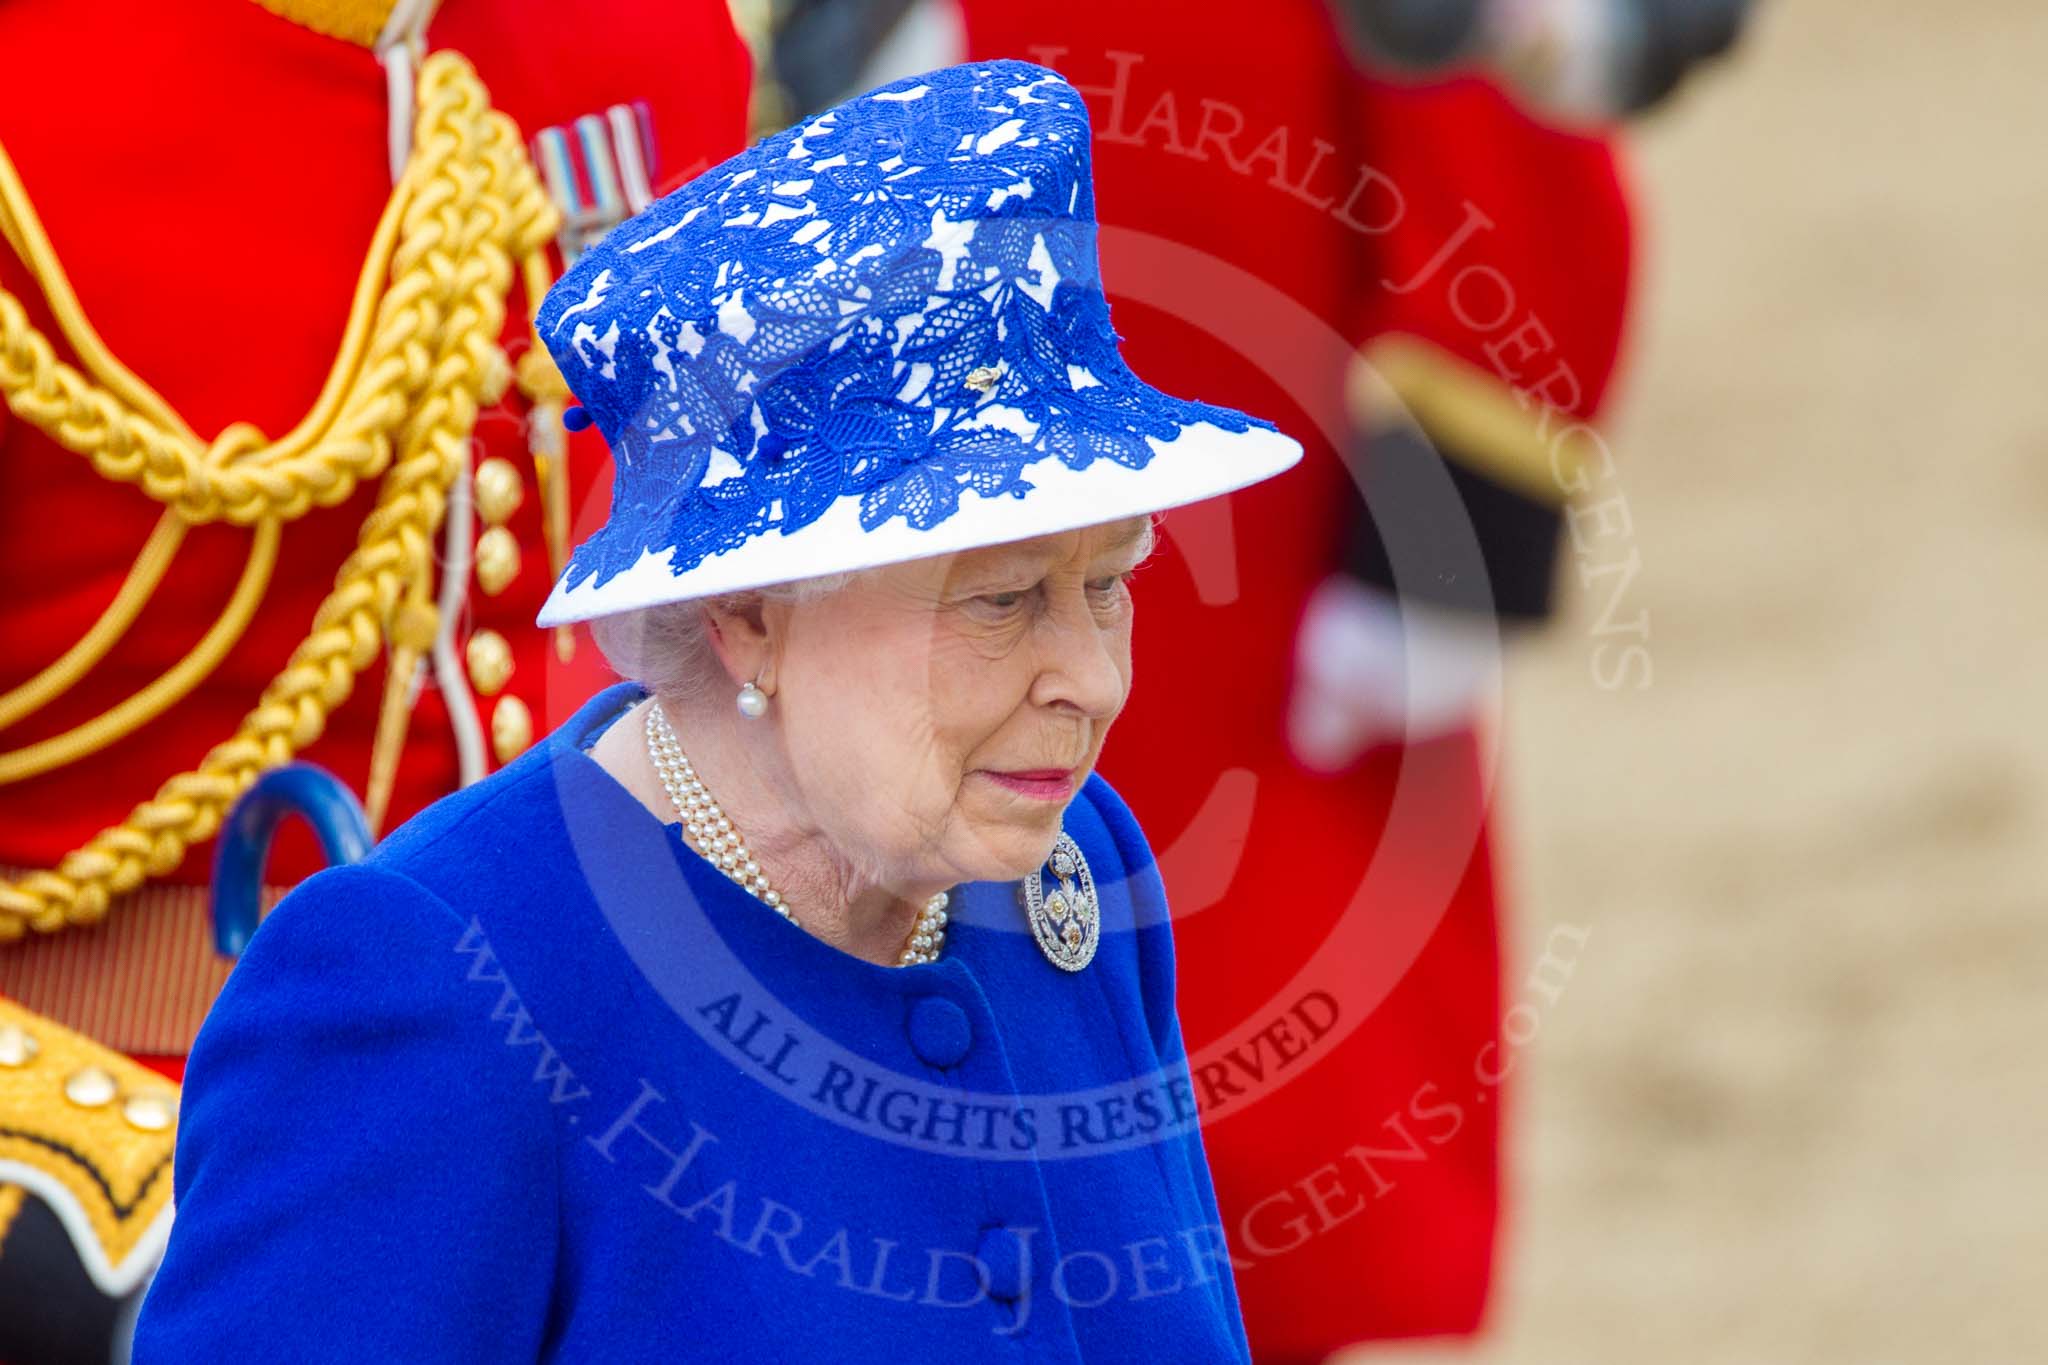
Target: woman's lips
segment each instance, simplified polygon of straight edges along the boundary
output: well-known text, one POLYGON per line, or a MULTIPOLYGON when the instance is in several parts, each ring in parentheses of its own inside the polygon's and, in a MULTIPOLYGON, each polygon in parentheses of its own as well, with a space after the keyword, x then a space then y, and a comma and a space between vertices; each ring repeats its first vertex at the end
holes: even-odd
POLYGON ((981 774, 1002 786, 1023 796, 1044 800, 1063 800, 1072 794, 1076 769, 1039 769, 1008 771, 978 770, 981 774))

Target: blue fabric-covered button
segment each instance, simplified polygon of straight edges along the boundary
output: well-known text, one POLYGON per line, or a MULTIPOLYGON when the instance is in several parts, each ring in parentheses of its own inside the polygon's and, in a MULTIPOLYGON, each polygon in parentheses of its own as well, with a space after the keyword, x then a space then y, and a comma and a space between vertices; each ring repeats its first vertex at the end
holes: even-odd
POLYGON ((995 1225, 983 1229, 976 1251, 977 1258, 989 1276, 989 1297, 1010 1303, 1020 1297, 1024 1287, 1024 1268, 1021 1242, 1018 1236, 1005 1226, 995 1225))
POLYGON ((954 1002, 939 996, 923 996, 912 1003, 907 1022, 907 1031, 914 1050, 923 1061, 936 1067, 951 1068, 965 1057, 972 1043, 972 1027, 966 1012, 954 1002))

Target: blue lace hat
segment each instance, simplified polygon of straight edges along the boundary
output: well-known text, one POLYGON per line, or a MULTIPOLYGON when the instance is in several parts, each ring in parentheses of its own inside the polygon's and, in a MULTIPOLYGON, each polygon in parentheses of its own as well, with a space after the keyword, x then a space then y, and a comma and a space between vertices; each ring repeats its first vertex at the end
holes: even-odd
POLYGON ((577 549, 538 619, 542 626, 1070 530, 1218 496, 1288 469, 1302 449, 1267 422, 1222 407, 1171 397, 1137 379, 1120 357, 1099 275, 1087 112, 1080 94, 1054 71, 1015 60, 956 66, 880 87, 762 141, 625 221, 583 255, 542 301, 536 327, 616 459, 610 521, 577 549))

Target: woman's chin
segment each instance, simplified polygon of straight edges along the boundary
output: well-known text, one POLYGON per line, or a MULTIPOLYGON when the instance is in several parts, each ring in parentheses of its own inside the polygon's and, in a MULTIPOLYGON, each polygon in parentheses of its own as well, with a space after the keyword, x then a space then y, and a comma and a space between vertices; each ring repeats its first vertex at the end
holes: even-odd
POLYGON ((1056 813, 1041 820, 1014 819, 993 827, 984 826, 978 833, 976 854, 964 869, 967 880, 995 882, 1016 881, 1040 870, 1050 857, 1061 828, 1056 813))

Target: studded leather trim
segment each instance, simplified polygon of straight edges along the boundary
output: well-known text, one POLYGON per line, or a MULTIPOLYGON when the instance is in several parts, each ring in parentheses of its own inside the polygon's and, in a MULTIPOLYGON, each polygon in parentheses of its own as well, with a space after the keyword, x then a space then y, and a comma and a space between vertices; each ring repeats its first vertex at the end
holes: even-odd
POLYGON ((0 1185, 18 1185, 51 1206, 73 1241, 81 1263, 104 1293, 119 1298, 139 1284, 161 1256, 171 1220, 172 1167, 179 1088, 157 1072, 11 1001, 0 999, 0 1185))

